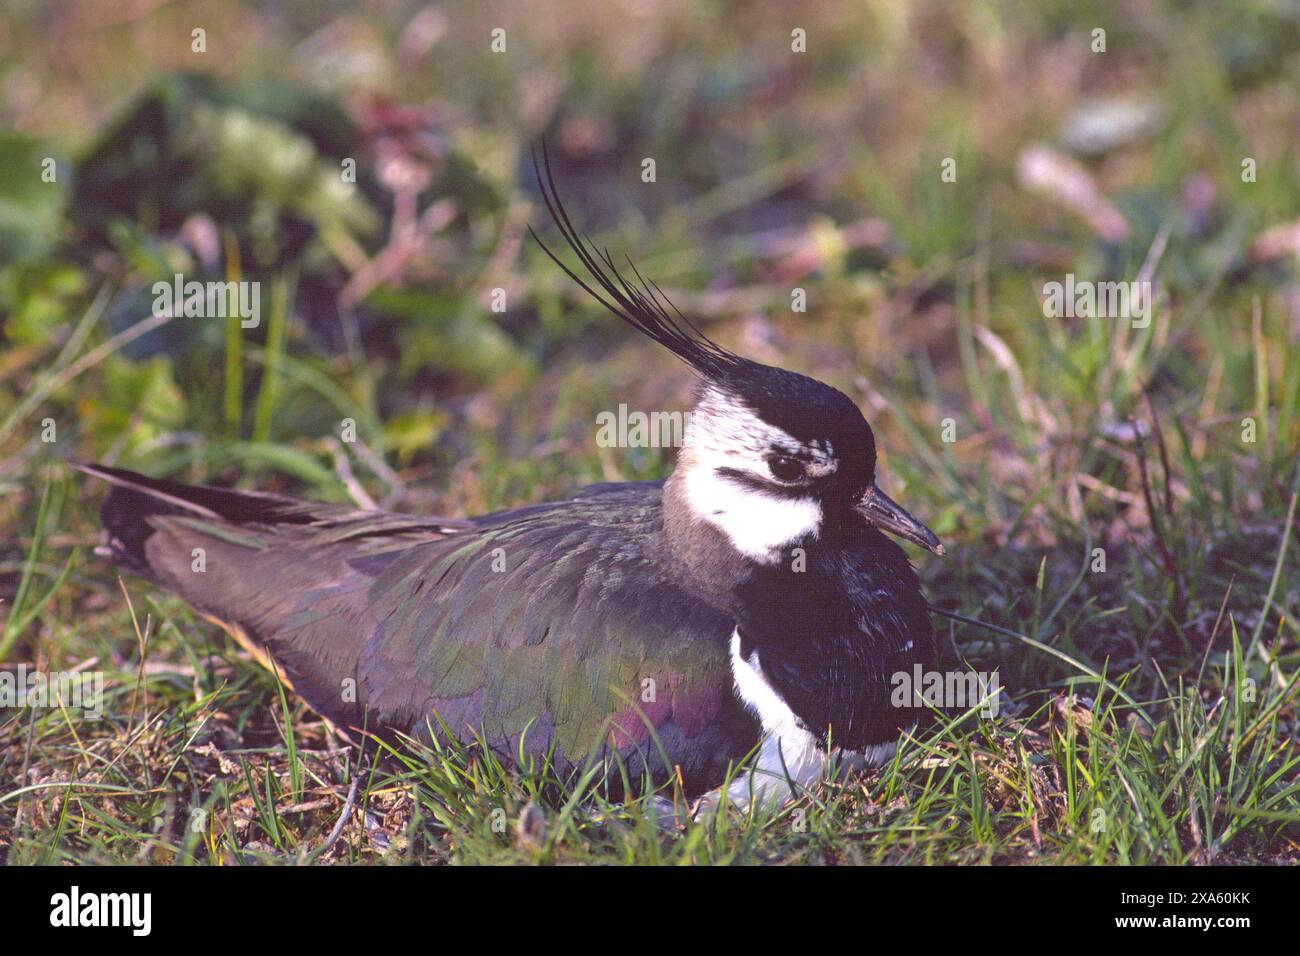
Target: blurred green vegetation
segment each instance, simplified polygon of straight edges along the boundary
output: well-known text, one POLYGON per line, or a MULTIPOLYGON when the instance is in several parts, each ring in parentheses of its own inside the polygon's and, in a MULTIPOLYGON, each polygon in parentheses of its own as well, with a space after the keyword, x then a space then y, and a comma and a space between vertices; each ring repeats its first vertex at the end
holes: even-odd
MULTIPOLYGON (((69 666, 92 655, 125 661, 137 641, 113 573, 88 555, 98 494, 78 484, 35 535, 31 520, 62 458, 100 459, 152 473, 343 500, 358 486, 387 508, 456 515, 561 496, 584 482, 662 477, 671 467, 670 452, 596 448, 594 418, 600 409, 685 407, 689 374, 586 301, 526 237, 525 225, 544 226, 528 152, 546 139, 569 210, 600 246, 629 255, 717 339, 755 358, 825 378, 858 400, 878 433, 886 488, 951 543, 946 561, 918 561, 934 601, 1017 630, 1090 667, 1125 674, 1142 701, 1179 695, 1168 683, 1185 677, 1207 703, 1232 679, 1229 617, 1242 632, 1251 674, 1265 686, 1295 670, 1300 577, 1288 525, 1300 446, 1300 7, 1294 0, 956 3, 832 2, 796 12, 779 3, 484 4, 248 2, 110 4, 10 0, 0 14, 0 599, 23 597, 23 627, 6 629, 8 658, 69 666), (1152 277, 1159 295, 1151 324, 1045 317, 1041 287, 1068 274, 1102 282, 1152 277), (150 320, 153 282, 195 279, 261 282, 261 325, 206 319, 150 320), (1109 574, 1085 574, 1092 547, 1107 548, 1109 574), (794 289, 807 290, 807 312, 791 310, 794 289), (655 159, 656 182, 641 181, 643 159, 655 159), (805 31, 806 53, 791 51, 793 30, 805 31), (360 441, 337 441, 347 419, 360 441)), ((1076 688, 1077 669, 1004 638, 954 631, 954 652, 1000 671, 1030 701, 1076 688)), ((159 608, 165 651, 198 624, 174 603, 159 608)), ((1073 847, 1074 858, 1114 859, 1117 850, 1073 847)), ((1294 730, 1294 696, 1276 710, 1294 730)))

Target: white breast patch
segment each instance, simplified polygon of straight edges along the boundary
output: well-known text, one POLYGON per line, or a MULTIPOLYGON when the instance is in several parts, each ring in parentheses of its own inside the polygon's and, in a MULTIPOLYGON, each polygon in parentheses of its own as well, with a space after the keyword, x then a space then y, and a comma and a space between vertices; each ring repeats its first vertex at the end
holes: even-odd
POLYGON ((728 789, 730 801, 744 810, 753 802, 775 801, 780 804, 788 803, 804 788, 818 780, 825 769, 827 754, 818 748, 815 736, 802 727, 797 717, 763 675, 757 650, 746 659, 741 656, 741 639, 737 629, 731 638, 730 649, 731 667, 737 695, 742 702, 759 720, 764 736, 757 759, 749 772, 733 781, 728 789))
MULTIPOLYGON (((728 801, 743 811, 756 804, 785 805, 823 777, 833 760, 842 771, 858 770, 879 765, 892 758, 897 746, 896 741, 873 745, 862 751, 848 751, 837 748, 828 753, 819 748, 815 736, 803 727, 795 714, 763 674, 758 652, 753 650, 747 659, 741 656, 741 637, 735 629, 730 642, 731 669, 738 698, 759 720, 764 736, 756 759, 748 772, 736 778, 727 789, 728 801)), ((717 808, 721 800, 720 788, 703 796, 696 808, 697 817, 717 808)))

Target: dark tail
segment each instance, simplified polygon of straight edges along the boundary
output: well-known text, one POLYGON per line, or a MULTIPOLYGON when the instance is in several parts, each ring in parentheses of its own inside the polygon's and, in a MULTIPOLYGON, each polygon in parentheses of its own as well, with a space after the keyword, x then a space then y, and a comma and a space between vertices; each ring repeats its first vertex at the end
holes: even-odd
POLYGON ((108 482, 112 487, 101 508, 101 520, 105 531, 103 543, 95 549, 97 553, 134 574, 156 579, 145 550, 145 543, 155 530, 148 519, 156 516, 181 515, 222 520, 236 524, 254 522, 303 524, 313 520, 302 502, 263 493, 235 491, 207 486, 193 486, 170 480, 152 478, 127 470, 102 465, 73 462, 71 466, 84 473, 108 482))

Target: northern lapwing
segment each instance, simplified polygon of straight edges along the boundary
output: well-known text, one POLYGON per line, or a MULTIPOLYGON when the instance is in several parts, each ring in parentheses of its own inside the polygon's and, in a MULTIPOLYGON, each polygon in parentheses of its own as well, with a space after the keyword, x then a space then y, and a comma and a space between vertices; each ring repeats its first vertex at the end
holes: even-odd
POLYGON ((558 232, 578 261, 571 267, 533 233, 548 255, 606 309, 677 355, 699 378, 677 466, 666 481, 592 485, 565 499, 462 520, 369 511, 269 494, 181 484, 100 465, 77 466, 113 485, 102 509, 105 557, 179 595, 280 675, 315 711, 358 740, 370 733, 485 739, 507 762, 547 755, 562 769, 603 758, 616 788, 624 770, 634 781, 678 779, 687 795, 715 805, 725 778, 732 802, 785 801, 822 774, 829 763, 870 766, 888 757, 918 712, 891 704, 891 675, 931 665, 935 644, 926 601, 907 555, 885 532, 942 554, 937 537, 877 487, 874 432, 849 396, 808 376, 745 359, 709 339, 629 263, 625 272, 577 230, 562 206, 547 162, 537 182, 558 232))

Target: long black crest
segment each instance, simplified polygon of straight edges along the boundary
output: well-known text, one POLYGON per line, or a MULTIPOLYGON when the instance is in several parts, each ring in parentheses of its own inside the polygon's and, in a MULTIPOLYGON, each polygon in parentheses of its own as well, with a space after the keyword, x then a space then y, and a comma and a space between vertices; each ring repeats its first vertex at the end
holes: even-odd
POLYGON ((723 379, 735 374, 749 363, 712 341, 674 306, 654 281, 643 276, 629 258, 626 263, 636 281, 632 283, 621 274, 608 250, 600 250, 575 228, 560 199, 552 171, 546 146, 543 141, 541 164, 534 148, 532 158, 539 189, 552 220, 570 249, 574 252, 586 273, 585 278, 559 258, 530 225, 529 232, 546 254, 571 278, 606 309, 643 333, 666 347, 706 378, 723 379))

